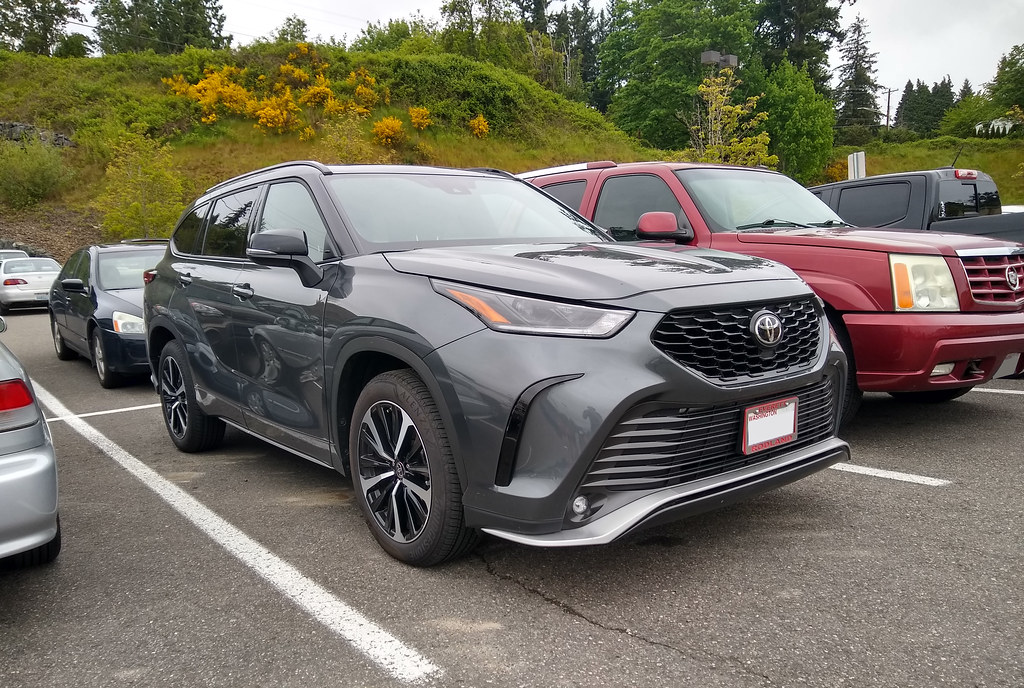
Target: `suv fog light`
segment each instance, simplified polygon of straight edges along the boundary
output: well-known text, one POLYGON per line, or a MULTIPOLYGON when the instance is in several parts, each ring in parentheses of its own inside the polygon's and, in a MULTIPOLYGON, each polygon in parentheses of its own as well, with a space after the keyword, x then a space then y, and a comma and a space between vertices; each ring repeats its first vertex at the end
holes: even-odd
POLYGON ((953 370, 955 365, 954 363, 943 363, 941 364, 937 364, 933 369, 930 374, 930 376, 939 376, 951 374, 953 370))
POLYGON ((577 515, 584 515, 590 508, 590 504, 589 499, 585 496, 577 496, 572 503, 572 510, 577 515))

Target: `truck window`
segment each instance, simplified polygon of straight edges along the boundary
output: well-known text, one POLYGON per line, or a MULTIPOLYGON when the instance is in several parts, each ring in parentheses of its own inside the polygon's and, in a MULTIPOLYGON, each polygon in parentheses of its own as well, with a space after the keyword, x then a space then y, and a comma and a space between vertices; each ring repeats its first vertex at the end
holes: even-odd
POLYGON ((579 211, 581 207, 586 185, 585 181, 580 180, 553 184, 543 187, 544 191, 551 195, 566 205, 575 210, 579 211))
POLYGON ((911 189, 909 182, 892 182, 881 184, 876 184, 840 189, 840 193, 837 212, 844 220, 856 226, 871 227, 892 225, 905 219, 908 213, 911 189))
POLYGON ((1000 203, 998 193, 994 183, 986 181, 972 182, 964 182, 956 180, 941 180, 939 184, 939 218, 944 219, 982 214, 999 214, 1000 203))
POLYGON ((615 230, 631 231, 636 229, 640 216, 646 212, 659 211, 671 212, 679 217, 682 209, 668 185, 660 178, 654 175, 640 174, 615 176, 608 178, 601 189, 595 212, 594 223, 610 231, 615 230))

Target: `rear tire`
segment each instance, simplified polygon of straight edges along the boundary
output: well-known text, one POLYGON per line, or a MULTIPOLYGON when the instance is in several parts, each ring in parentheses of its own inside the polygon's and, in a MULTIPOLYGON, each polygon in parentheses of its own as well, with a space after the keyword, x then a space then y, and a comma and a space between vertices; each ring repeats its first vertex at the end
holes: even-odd
POLYGON ((972 390, 973 386, 968 387, 912 392, 889 392, 891 396, 899 401, 915 403, 927 403, 931 404, 947 402, 960 397, 966 394, 972 390))
POLYGON ((65 341, 59 332, 59 328, 55 320, 51 314, 51 331, 56 355, 59 360, 66 361, 77 358, 77 353, 71 350, 67 345, 65 341))
POLYGON ((158 389, 166 428, 173 443, 182 451, 192 453, 212 449, 222 441, 226 424, 220 419, 206 414, 199 408, 192 376, 184 350, 178 341, 172 339, 160 352, 157 377, 158 389))
POLYGON ((422 381, 410 369, 383 373, 371 380, 362 391, 354 407, 349 440, 350 469, 357 500, 370 529, 380 546, 396 559, 414 566, 431 566, 467 554, 479 541, 479 532, 465 526, 460 483, 449 441, 435 401, 422 381))

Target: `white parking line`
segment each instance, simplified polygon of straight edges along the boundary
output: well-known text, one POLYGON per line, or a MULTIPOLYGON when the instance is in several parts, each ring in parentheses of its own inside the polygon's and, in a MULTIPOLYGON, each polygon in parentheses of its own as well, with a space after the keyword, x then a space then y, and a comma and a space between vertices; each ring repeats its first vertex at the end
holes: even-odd
POLYGON ((1024 391, 1016 390, 1008 390, 989 388, 980 388, 976 387, 971 391, 978 392, 999 394, 1018 395, 1024 395, 1024 391))
POLYGON ((394 677, 405 682, 417 682, 444 673, 441 669, 410 647, 381 628, 281 559, 178 487, 164 478, 74 414, 52 395, 38 385, 34 385, 38 398, 49 410, 120 465, 221 546, 312 616, 347 641, 394 677))
POLYGON ((907 482, 938 487, 949 485, 951 481, 906 473, 877 469, 845 463, 838 463, 831 466, 831 468, 842 471, 907 482))
POLYGON ((151 404, 100 411, 54 417, 45 419, 48 423, 52 422, 65 421, 76 418, 81 418, 140 410, 155 408, 159 408, 160 402, 151 404))

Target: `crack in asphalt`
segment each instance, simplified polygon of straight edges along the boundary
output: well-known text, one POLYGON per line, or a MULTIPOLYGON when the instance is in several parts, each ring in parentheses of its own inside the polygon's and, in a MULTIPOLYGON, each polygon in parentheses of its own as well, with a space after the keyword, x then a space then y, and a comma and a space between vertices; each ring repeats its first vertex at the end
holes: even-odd
POLYGON ((750 675, 771 682, 770 676, 749 668, 740 658, 715 655, 705 650, 690 648, 690 655, 679 647, 644 636, 624 627, 606 625, 587 615, 571 605, 537 588, 530 585, 511 574, 499 572, 491 561, 487 559, 485 553, 479 551, 474 553, 484 564, 487 573, 498 579, 508 581, 572 616, 600 629, 633 638, 652 646, 666 649, 688 659, 692 659, 693 652, 703 655, 706 659, 716 661, 733 665, 750 675))

